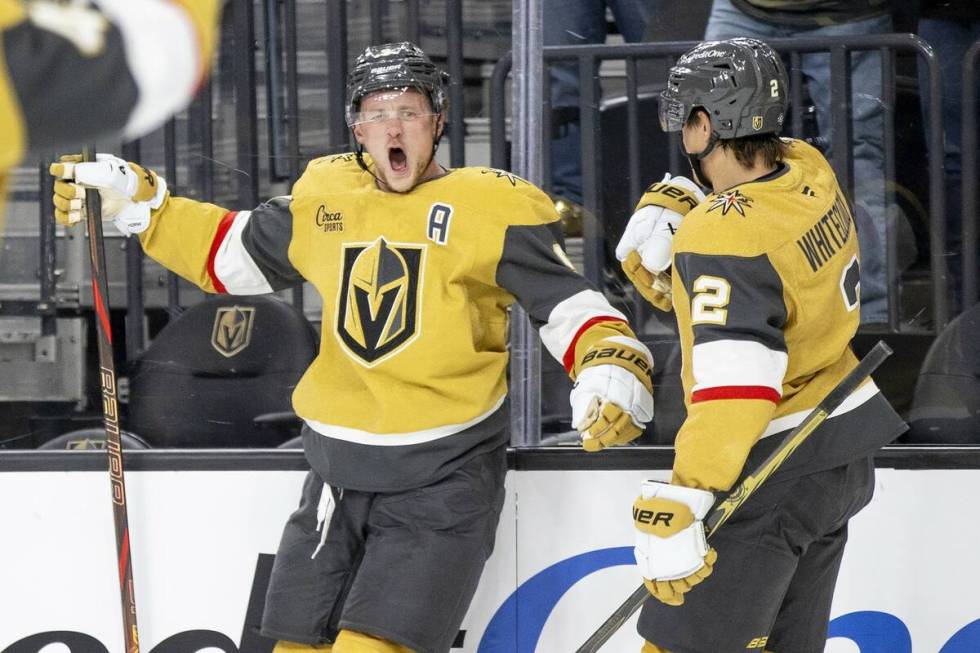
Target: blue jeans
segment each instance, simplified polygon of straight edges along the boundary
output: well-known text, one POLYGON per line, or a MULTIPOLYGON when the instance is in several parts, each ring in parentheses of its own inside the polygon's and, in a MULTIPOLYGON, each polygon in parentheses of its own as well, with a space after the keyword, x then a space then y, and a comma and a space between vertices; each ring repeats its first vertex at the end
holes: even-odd
MULTIPOLYGON (((961 159, 962 139, 962 65, 965 52, 980 36, 980 22, 957 22, 946 20, 924 18, 919 21, 918 34, 932 45, 938 58, 942 72, 942 114, 944 129, 944 155, 947 235, 946 250, 949 271, 954 290, 954 311, 962 304, 962 287, 961 283, 962 265, 962 169, 961 159)), ((928 85, 922 84, 921 96, 923 115, 928 116, 930 93, 928 85)), ((976 101, 980 104, 980 89, 976 101)), ((976 247, 976 243, 966 245, 976 247)), ((926 129, 927 139, 930 132, 926 129)))
MULTIPOLYGON (((642 40, 650 15, 651 0, 545 0, 543 8, 543 45, 580 45, 605 43, 606 25, 605 15, 607 6, 611 9, 618 29, 627 42, 636 42, 642 40)), ((558 137, 551 140, 551 192, 578 203, 582 203, 582 172, 580 130, 578 117, 569 117, 579 106, 579 79, 577 61, 567 63, 553 64, 550 71, 550 92, 552 108, 556 117, 564 115, 570 119, 552 119, 553 128, 558 137)))
MULTIPOLYGON (((884 156, 884 113, 882 103, 881 64, 879 55, 872 51, 851 53, 852 93, 852 137, 854 180, 854 213, 858 231, 861 260, 861 314, 863 322, 887 322, 886 239, 887 215, 885 203, 884 156)), ((719 40, 736 37, 753 37, 761 39, 789 37, 852 36, 890 32, 892 18, 887 15, 848 23, 810 28, 782 25, 757 20, 736 9, 729 0, 714 0, 705 36, 706 40, 719 40)), ((817 122, 821 135, 831 142, 830 79, 830 55, 826 53, 801 55, 801 64, 817 114, 817 122)))

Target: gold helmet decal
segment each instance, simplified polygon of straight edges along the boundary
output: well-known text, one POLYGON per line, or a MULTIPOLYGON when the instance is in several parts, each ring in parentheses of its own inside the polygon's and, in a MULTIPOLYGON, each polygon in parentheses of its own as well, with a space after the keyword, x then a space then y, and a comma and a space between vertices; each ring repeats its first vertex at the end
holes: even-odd
POLYGON ((212 347, 220 354, 229 358, 239 353, 249 346, 254 323, 255 307, 233 305, 231 306, 220 307, 216 310, 211 339, 212 347))
POLYGON ((417 322, 421 264, 424 246, 388 243, 382 236, 372 243, 348 244, 344 245, 342 279, 337 316, 337 330, 341 341, 357 360, 370 366, 399 350, 414 338, 418 330, 417 322))

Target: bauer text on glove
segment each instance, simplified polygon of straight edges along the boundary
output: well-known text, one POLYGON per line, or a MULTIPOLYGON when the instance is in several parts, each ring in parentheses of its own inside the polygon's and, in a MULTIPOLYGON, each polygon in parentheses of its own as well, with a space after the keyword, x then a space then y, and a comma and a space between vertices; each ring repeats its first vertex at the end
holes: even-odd
POLYGON ((581 433, 584 450, 598 451, 606 447, 628 443, 640 435, 645 425, 653 416, 652 376, 653 360, 647 347, 633 337, 613 336, 594 343, 585 353, 577 367, 578 371, 570 398, 572 409, 572 425, 581 433))
POLYGON ((681 605, 685 594, 710 575, 717 557, 715 550, 708 547, 702 521, 715 501, 712 493, 703 490, 653 481, 644 481, 641 490, 641 495, 633 504, 633 518, 636 531, 636 546, 634 551, 638 569, 648 590, 654 597, 668 605, 681 605))
POLYGON ((672 308, 670 271, 673 237, 684 215, 704 199, 704 194, 693 182, 681 176, 673 177, 668 173, 661 181, 651 186, 643 195, 616 248, 616 255, 625 273, 641 295, 657 308, 669 312, 672 308))

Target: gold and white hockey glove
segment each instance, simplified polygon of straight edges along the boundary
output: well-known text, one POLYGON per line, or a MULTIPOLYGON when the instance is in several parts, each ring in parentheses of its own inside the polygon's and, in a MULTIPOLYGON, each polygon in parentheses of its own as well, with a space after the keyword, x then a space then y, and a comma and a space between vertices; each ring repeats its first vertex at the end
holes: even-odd
POLYGON ((687 212, 703 200, 705 195, 695 183, 682 176, 671 177, 668 172, 659 183, 653 184, 641 198, 637 209, 630 219, 616 249, 616 255, 626 275, 642 296, 659 309, 668 312, 672 309, 672 300, 670 272, 673 236, 687 212))
POLYGON ((102 215, 104 220, 112 220, 119 231, 126 235, 142 233, 149 226, 151 210, 160 208, 168 192, 165 180, 152 171, 109 154, 99 153, 95 162, 83 162, 81 155, 62 156, 57 163, 50 164, 49 173, 56 178, 53 198, 55 218, 59 224, 70 226, 85 220, 85 188, 92 188, 99 191, 102 201, 102 215))
POLYGON ((703 490, 654 481, 645 481, 633 506, 633 518, 636 531, 636 546, 634 552, 638 569, 649 592, 657 599, 668 605, 682 605, 685 594, 710 575, 717 557, 716 551, 707 545, 702 521, 714 503, 713 493, 703 490))
POLYGON ((652 376, 653 360, 648 348, 637 340, 626 336, 613 336, 597 342, 588 349, 577 367, 578 371, 570 397, 573 425, 581 434, 583 447, 586 451, 595 452, 607 447, 628 443, 641 435, 646 424, 653 416, 652 376))

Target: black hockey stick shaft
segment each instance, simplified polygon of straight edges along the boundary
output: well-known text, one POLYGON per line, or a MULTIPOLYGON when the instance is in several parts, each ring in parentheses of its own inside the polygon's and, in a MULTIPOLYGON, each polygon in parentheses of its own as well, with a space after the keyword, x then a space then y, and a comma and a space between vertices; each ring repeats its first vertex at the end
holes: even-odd
MULTIPOLYGON (((109 315, 108 295, 100 193, 93 189, 86 189, 86 206, 93 298, 98 336, 99 370, 104 424, 106 436, 105 449, 107 453, 115 533, 125 648, 125 653, 139 653, 139 641, 128 520, 128 508, 120 434, 119 408, 109 315)), ((91 146, 84 151, 84 161, 95 161, 95 147, 91 146)))
MULTIPOLYGON (((879 341, 858 364, 806 417, 798 426, 794 428, 779 447, 775 450, 721 502, 716 505, 705 521, 706 536, 710 538, 729 518, 783 463, 865 380, 892 352, 886 343, 879 341)), ((612 636, 643 604, 650 595, 645 586, 641 584, 592 635, 584 644, 577 649, 575 653, 596 653, 612 636)))

